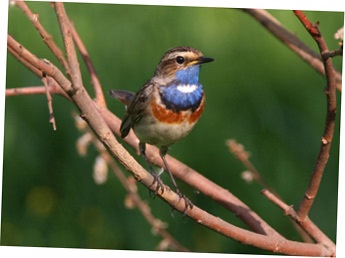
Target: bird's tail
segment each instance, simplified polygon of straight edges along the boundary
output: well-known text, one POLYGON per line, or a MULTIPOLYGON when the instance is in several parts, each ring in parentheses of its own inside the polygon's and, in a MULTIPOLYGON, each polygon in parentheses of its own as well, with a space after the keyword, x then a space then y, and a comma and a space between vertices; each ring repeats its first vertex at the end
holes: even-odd
POLYGON ((135 95, 136 94, 130 91, 122 90, 120 90, 113 89, 108 91, 109 95, 120 101, 128 107, 129 105, 132 101, 135 95))
MULTIPOLYGON (((126 105, 126 109, 128 107, 134 98, 135 94, 133 92, 124 90, 120 90, 112 89, 113 90, 109 90, 109 95, 120 101, 126 105)), ((127 136, 130 130, 132 125, 132 121, 131 117, 127 114, 126 114, 122 121, 120 128, 121 136, 123 138, 127 136)))

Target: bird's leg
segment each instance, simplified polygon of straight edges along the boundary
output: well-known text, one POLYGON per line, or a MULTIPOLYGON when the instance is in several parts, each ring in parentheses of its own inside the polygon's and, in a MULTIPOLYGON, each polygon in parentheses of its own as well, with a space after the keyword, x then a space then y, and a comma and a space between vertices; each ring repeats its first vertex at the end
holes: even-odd
POLYGON ((191 208, 193 207, 193 203, 183 194, 180 191, 177 185, 173 175, 169 168, 168 164, 165 158, 166 153, 167 155, 168 147, 164 146, 163 145, 160 149, 160 155, 163 161, 165 167, 171 179, 173 185, 177 194, 178 194, 180 198, 184 199, 185 203, 185 207, 184 212, 189 208, 187 207, 191 208))
POLYGON ((151 186, 157 183, 156 188, 154 192, 157 193, 161 188, 162 194, 164 191, 164 185, 161 179, 160 180, 160 176, 164 170, 160 171, 157 173, 155 173, 153 168, 151 164, 146 155, 146 144, 141 142, 139 144, 139 149, 141 154, 144 158, 147 164, 149 169, 148 170, 153 177, 154 179, 151 185, 151 186))

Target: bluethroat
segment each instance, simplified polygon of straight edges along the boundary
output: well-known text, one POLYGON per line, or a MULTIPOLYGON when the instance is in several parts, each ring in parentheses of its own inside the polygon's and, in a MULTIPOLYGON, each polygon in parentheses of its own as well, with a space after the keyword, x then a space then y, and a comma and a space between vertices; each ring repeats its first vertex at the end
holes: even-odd
POLYGON ((109 94, 126 105, 126 112, 121 125, 120 130, 122 138, 126 137, 132 127, 140 141, 139 146, 140 151, 149 166, 149 172, 153 175, 154 179, 153 184, 157 183, 156 193, 160 188, 164 192, 164 187, 160 178, 163 168, 160 172, 155 173, 145 153, 146 144, 150 144, 159 147, 161 157, 177 194, 184 199, 187 207, 192 207, 191 201, 185 196, 179 190, 165 158, 169 147, 171 145, 188 135, 200 117, 204 109, 205 99, 203 88, 199 81, 199 75, 201 64, 211 62, 215 59, 206 57, 198 50, 191 47, 177 47, 169 50, 164 54, 155 70, 153 77, 146 82, 136 94, 125 90, 110 90, 109 94))

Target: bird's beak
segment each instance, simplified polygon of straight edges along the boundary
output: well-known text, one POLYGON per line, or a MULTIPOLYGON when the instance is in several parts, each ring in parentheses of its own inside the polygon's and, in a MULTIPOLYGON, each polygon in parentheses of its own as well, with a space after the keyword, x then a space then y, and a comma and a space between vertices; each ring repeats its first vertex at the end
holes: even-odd
POLYGON ((205 56, 201 57, 200 57, 198 61, 199 61, 199 64, 206 63, 214 61, 214 59, 209 57, 203 57, 205 56))
POLYGON ((205 57, 204 56, 200 57, 197 59, 189 62, 188 65, 191 66, 193 65, 206 63, 214 61, 214 59, 209 57, 205 57))

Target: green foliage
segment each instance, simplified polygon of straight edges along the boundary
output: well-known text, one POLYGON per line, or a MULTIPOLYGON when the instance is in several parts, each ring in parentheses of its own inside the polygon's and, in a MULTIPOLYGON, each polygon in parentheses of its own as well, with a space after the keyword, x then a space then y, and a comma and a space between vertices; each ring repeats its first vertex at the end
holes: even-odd
MULTIPOLYGON (((136 91, 152 74, 162 54, 169 48, 181 45, 189 45, 199 49, 207 56, 217 60, 201 70, 201 81, 206 91, 207 101, 205 112, 192 134, 172 147, 170 153, 239 197, 283 235, 290 239, 300 239, 292 225, 279 209, 260 195, 261 188, 255 184, 247 184, 240 178, 244 167, 228 152, 225 142, 229 137, 241 142, 252 155, 251 159, 261 173, 265 181, 279 193, 287 203, 298 206, 306 189, 318 152, 324 125, 326 105, 324 92, 325 80, 242 10, 219 8, 174 7, 66 3, 66 9, 88 50, 105 91, 114 88, 136 91)), ((12 97, 6 99, 1 240, 2 245, 154 250, 161 238, 152 234, 150 227, 137 210, 124 207, 125 190, 111 173, 104 185, 95 185, 92 176, 92 169, 97 153, 92 147, 85 158, 78 156, 75 145, 80 134, 75 127, 71 113, 76 110, 70 103, 57 96, 52 96, 58 131, 54 132, 48 121, 48 110, 45 95, 12 97)), ((150 199, 146 189, 139 185, 139 190, 152 208, 152 213, 169 225, 168 229, 181 243, 192 251, 238 253, 264 253, 266 252, 242 245, 217 234, 174 212, 173 219, 169 207, 159 199, 150 199)), ((311 218, 331 239, 335 241, 336 227, 340 107, 331 155, 316 202, 311 212, 311 218)), ((37 32, 20 10, 14 7, 9 10, 9 34, 38 56, 57 63, 37 32)), ((306 12, 312 22, 320 21, 320 28, 331 50, 338 47, 333 35, 344 23, 342 13, 320 12, 306 12)), ((41 85, 43 83, 9 54, 6 80, 7 88, 41 85)), ((244 226, 241 221, 208 198, 194 192, 190 187, 178 182, 182 189, 196 205, 234 224, 244 226)), ((33 12, 38 13, 41 22, 59 45, 63 48, 58 24, 53 10, 48 3, 29 2, 33 12)), ((270 11, 277 19, 316 51, 316 45, 291 11, 270 11)), ((121 117, 124 112, 123 106, 107 96, 108 107, 121 117)), ((91 91, 90 77, 80 59, 85 86, 91 91)), ((341 71, 341 60, 338 56, 334 61, 336 68, 341 71)), ((169 182, 165 174, 162 180, 169 182)))

